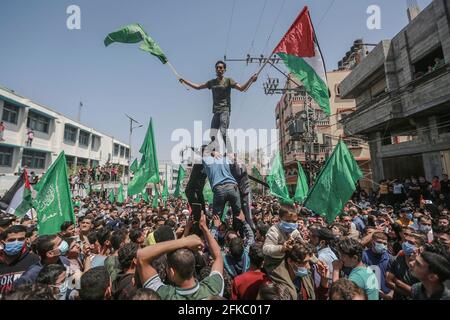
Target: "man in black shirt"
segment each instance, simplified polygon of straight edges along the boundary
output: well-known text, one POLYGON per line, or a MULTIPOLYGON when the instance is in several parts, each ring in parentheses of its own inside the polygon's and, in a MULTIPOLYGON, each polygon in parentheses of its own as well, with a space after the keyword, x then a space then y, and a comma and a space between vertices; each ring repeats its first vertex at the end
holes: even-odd
POLYGON ((445 195, 445 197, 447 204, 447 208, 450 208, 450 181, 447 174, 443 174, 443 180, 440 181, 441 189, 441 193, 445 195))
POLYGON ((3 249, 0 253, 0 298, 12 290, 14 281, 18 279, 28 268, 39 261, 39 257, 35 254, 29 251, 27 244, 28 240, 26 237, 26 227, 21 225, 16 225, 10 227, 3 232, 3 239, 2 241, 3 249))

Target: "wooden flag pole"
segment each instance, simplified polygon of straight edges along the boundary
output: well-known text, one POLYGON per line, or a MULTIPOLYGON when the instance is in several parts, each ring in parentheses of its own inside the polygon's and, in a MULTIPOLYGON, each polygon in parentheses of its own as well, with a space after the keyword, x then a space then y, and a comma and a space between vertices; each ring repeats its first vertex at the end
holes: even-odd
MULTIPOLYGON (((256 74, 256 76, 260 76, 259 75, 267 64, 268 64, 273 55, 272 53, 269 57, 270 58, 267 58, 262 66, 261 66, 256 74)), ((248 92, 246 91, 250 88, 248 87, 247 86, 246 90, 244 90, 244 92, 248 92)))
MULTIPOLYGON (((173 66, 170 62, 171 61, 167 61, 167 64, 171 70, 177 78, 179 81, 181 78, 181 77, 173 66)), ((188 86, 186 84, 182 83, 186 88, 189 91, 190 90, 188 86)))

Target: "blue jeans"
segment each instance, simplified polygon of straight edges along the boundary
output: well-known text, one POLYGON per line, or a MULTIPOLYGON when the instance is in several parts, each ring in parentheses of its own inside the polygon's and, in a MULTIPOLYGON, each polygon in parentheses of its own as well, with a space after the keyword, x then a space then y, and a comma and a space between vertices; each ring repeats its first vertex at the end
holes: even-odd
POLYGON ((228 202, 233 214, 233 228, 236 232, 242 228, 242 224, 236 217, 240 215, 241 209, 240 193, 237 185, 231 184, 226 184, 224 185, 219 185, 214 187, 213 191, 214 195, 213 200, 213 213, 221 217, 225 206, 226 202, 228 202))

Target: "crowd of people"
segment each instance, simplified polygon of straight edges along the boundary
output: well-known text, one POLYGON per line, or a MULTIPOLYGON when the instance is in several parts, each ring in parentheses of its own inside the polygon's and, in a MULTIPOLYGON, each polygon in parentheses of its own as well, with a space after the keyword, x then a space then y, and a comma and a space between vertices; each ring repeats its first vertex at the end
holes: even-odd
MULTIPOLYGON (((213 205, 204 204, 200 219, 196 221, 186 200, 172 198, 154 208, 142 199, 138 204, 129 199, 123 204, 111 203, 106 199, 95 197, 74 197, 76 222, 68 221, 62 224, 60 234, 39 237, 36 227, 36 222, 27 216, 20 218, 3 214, 0 221, 1 241, 0 264, 0 289, 2 300, 25 300, 70 299, 93 300, 113 299, 122 300, 187 300, 216 299, 249 300, 362 300, 449 299, 450 253, 449 211, 446 203, 435 205, 431 203, 431 194, 422 194, 418 204, 410 193, 399 202, 392 197, 379 196, 372 201, 363 190, 357 190, 336 219, 330 221, 298 205, 292 206, 282 204, 275 197, 264 195, 253 195, 249 204, 251 222, 242 209, 236 215, 232 212, 240 205, 227 196, 226 183, 224 189, 213 188, 215 196, 213 205), (221 206, 218 195, 230 203, 229 215, 217 215, 217 206, 221 206)), ((212 174, 206 169, 206 177, 212 174)), ((208 160, 203 165, 208 168, 208 160)))

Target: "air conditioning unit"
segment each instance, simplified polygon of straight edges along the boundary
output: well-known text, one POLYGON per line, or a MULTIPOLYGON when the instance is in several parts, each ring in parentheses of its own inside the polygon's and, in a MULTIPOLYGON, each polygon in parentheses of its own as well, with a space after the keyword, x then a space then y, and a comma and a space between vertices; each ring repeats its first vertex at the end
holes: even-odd
POLYGON ((289 126, 288 129, 290 135, 295 138, 295 137, 299 137, 305 133, 304 119, 297 119, 293 121, 292 121, 289 126))

